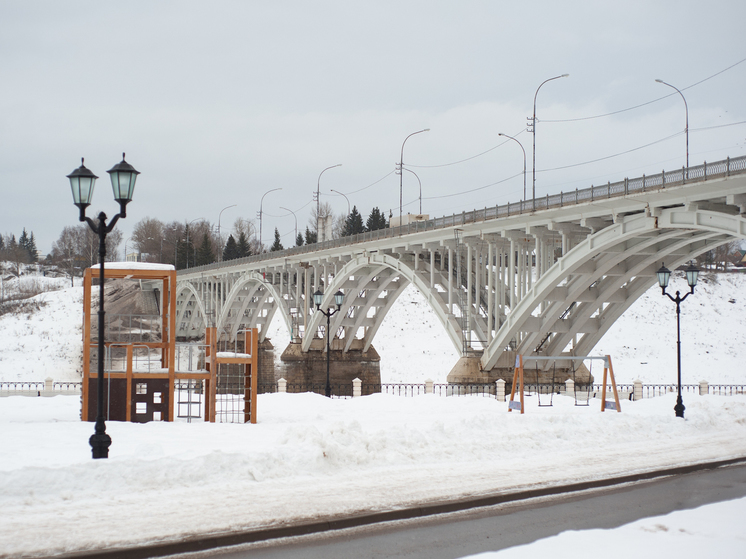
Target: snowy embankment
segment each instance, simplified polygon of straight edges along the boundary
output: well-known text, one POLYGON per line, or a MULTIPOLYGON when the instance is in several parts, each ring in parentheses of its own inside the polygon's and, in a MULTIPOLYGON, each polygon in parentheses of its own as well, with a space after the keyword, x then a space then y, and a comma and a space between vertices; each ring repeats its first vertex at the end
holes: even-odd
MULTIPOLYGON (((694 384, 706 379, 710 384, 746 384, 743 362, 743 348, 746 341, 746 274, 702 274, 695 293, 682 304, 682 343, 683 383, 694 384)), ((34 298, 45 305, 39 312, 0 315, 0 381, 42 381, 49 376, 56 381, 80 381, 82 349, 82 286, 41 294, 34 298)), ((410 286, 393 306, 378 332, 373 344, 381 356, 381 376, 383 382, 423 383, 427 378, 442 384, 460 356, 423 296, 410 286)), ((675 305, 654 286, 640 297, 610 329, 593 351, 593 355, 611 355, 618 384, 640 379, 646 384, 668 384, 676 382, 676 328, 675 305)), ((278 359, 289 342, 289 335, 278 312, 268 331, 278 359)), ((689 290, 681 277, 673 277, 671 289, 689 290)))
POLYGON ((70 280, 48 278, 41 276, 25 276, 4 282, 4 295, 6 299, 26 290, 46 291, 24 301, 19 309, 0 316, 0 381, 44 381, 48 376, 57 381, 80 381, 82 374, 82 348, 83 294, 82 287, 69 288, 70 280))
POLYGON ((92 461, 88 444, 93 424, 79 422, 79 398, 70 396, 47 398, 12 397, 0 399, 0 557, 44 555, 99 548, 181 540, 200 534, 278 526, 325 517, 388 510, 420 504, 600 478, 712 460, 746 456, 746 396, 686 396, 686 420, 673 417, 674 395, 623 403, 623 413, 600 412, 598 400, 590 407, 574 407, 572 397, 555 396, 552 408, 538 408, 535 396, 529 397, 526 414, 508 413, 506 403, 483 397, 441 397, 430 395, 408 398, 380 394, 349 400, 328 399, 314 394, 260 394, 258 425, 152 422, 147 424, 107 423, 113 442, 108 460, 92 461))

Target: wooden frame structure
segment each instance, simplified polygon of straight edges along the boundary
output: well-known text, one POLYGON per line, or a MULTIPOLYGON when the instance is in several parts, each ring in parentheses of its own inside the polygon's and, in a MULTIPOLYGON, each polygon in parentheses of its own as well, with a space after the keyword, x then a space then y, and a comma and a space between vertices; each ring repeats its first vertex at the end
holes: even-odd
POLYGON ((244 365, 244 423, 256 424, 257 420, 258 346, 259 333, 258 329, 248 329, 243 331, 244 337, 244 348, 247 353, 227 352, 217 352, 218 333, 215 327, 206 328, 206 349, 205 362, 210 374, 206 381, 206 394, 205 421, 216 422, 218 391, 218 373, 220 364, 233 364, 244 365))
MULTIPOLYGON (((104 344, 107 349, 118 346, 126 348, 126 366, 124 372, 109 372, 104 374, 107 384, 104 388, 110 403, 109 386, 123 394, 124 398, 115 398, 114 407, 117 417, 108 417, 115 420, 136 421, 133 404, 138 408, 137 401, 144 403, 143 398, 135 398, 139 391, 138 382, 145 379, 159 389, 150 392, 159 400, 161 418, 172 422, 174 413, 175 345, 176 272, 172 265, 139 265, 135 263, 107 263, 104 271, 105 279, 128 279, 161 282, 161 340, 157 342, 149 341, 140 341, 136 343, 123 343, 104 340, 104 344), (135 346, 161 350, 161 366, 158 372, 138 373, 133 370, 133 356, 135 346)), ((91 372, 91 349, 97 349, 97 341, 92 340, 91 307, 92 284, 94 272, 98 273, 98 266, 85 270, 84 276, 83 359, 82 421, 95 421, 97 372, 91 372)))
POLYGON ((535 356, 525 357, 517 354, 516 359, 510 398, 508 405, 508 413, 515 409, 520 411, 521 415, 525 413, 524 386, 524 361, 534 360, 535 361, 553 361, 562 360, 566 361, 587 360, 602 360, 604 364, 601 398, 601 412, 605 411, 607 406, 611 409, 621 413, 621 407, 610 355, 602 356, 560 356, 556 357, 546 356, 535 356), (611 384, 614 396, 614 401, 606 402, 606 393, 607 379, 611 384), (520 402, 515 401, 516 388, 520 385, 519 394, 520 402))
MULTIPOLYGON (((106 351, 119 347, 126 351, 124 371, 104 371, 107 419, 131 422, 144 422, 152 420, 173 421, 175 416, 176 385, 179 380, 205 381, 205 421, 216 422, 218 369, 221 364, 240 364, 245 366, 244 422, 257 423, 258 329, 243 331, 246 353, 218 353, 217 348, 218 337, 215 328, 206 328, 205 369, 197 372, 176 370, 176 271, 171 265, 128 263, 107 263, 104 271, 106 279, 122 279, 155 282, 161 285, 160 308, 161 341, 133 341, 124 342, 104 339, 106 351), (137 348, 148 350, 160 349, 160 368, 141 372, 135 369, 134 355, 137 348)), ((98 340, 93 339, 91 298, 94 273, 98 274, 98 266, 85 270, 84 283, 82 420, 95 421, 98 375, 96 367, 91 371, 91 354, 98 346, 98 340)), ((104 336, 112 336, 108 329, 104 336)))

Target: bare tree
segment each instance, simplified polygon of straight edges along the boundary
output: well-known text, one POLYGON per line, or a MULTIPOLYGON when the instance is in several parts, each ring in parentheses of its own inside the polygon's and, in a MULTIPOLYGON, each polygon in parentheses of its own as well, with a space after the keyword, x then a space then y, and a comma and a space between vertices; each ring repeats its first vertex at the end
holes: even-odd
POLYGON ((741 241, 733 241, 718 247, 699 256, 696 261, 699 266, 705 269, 709 269, 717 271, 722 270, 724 271, 733 266, 740 260, 740 251, 741 241))
POLYGON ((234 223, 232 233, 235 239, 239 239, 243 235, 248 242, 251 254, 257 254, 261 252, 257 235, 258 233, 256 226, 253 220, 251 220, 244 218, 237 218, 234 223))
POLYGON ((64 228, 57 241, 53 243, 50 257, 52 262, 66 273, 70 277, 73 287, 76 273, 83 265, 83 257, 82 255, 86 245, 85 232, 81 226, 69 226, 64 228))
POLYGON ((163 244, 164 224, 159 220, 154 218, 146 217, 138 222, 133 229, 132 238, 139 253, 143 256, 145 261, 152 262, 158 262, 162 260, 162 248, 163 244))

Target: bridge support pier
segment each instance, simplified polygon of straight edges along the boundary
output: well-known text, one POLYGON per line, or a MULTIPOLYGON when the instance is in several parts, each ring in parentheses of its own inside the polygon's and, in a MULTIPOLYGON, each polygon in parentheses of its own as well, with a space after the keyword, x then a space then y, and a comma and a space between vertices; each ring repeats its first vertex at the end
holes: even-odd
MULTIPOLYGON (((504 350, 498 360, 496 366, 489 370, 482 370, 481 365, 481 354, 477 353, 461 357, 447 376, 447 383, 452 384, 491 384, 500 379, 504 380, 508 385, 512 383, 515 365, 516 351, 504 350)), ((576 383, 581 384, 592 383, 594 379, 587 367, 582 363, 573 371, 567 361, 560 361, 546 370, 538 370, 538 380, 533 370, 527 370, 525 383, 530 384, 537 382, 542 384, 555 383, 558 387, 568 379, 572 379, 576 383)))
MULTIPOLYGON (((352 379, 359 378, 362 382, 364 395, 370 392, 366 387, 380 384, 380 356, 372 345, 367 351, 362 352, 362 340, 356 340, 347 352, 343 352, 341 346, 342 342, 334 339, 331 344, 330 363, 330 382, 333 395, 346 393, 352 390, 352 379)), ((301 387, 305 390, 312 390, 313 386, 326 386, 326 344, 324 339, 315 339, 311 344, 310 351, 303 353, 299 343, 290 343, 281 356, 281 371, 275 372, 287 380, 289 393, 294 386, 301 387)))
POLYGON ((512 382, 515 359, 515 351, 505 351, 500 357, 495 367, 489 371, 481 369, 481 352, 475 352, 460 358, 451 370, 447 377, 448 384, 486 384, 493 383, 500 378, 508 382, 512 382))

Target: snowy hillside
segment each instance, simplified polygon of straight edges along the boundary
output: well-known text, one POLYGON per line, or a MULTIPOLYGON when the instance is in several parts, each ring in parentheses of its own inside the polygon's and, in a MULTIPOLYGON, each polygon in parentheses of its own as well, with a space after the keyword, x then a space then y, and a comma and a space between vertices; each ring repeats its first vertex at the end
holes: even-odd
MULTIPOLYGON (((743 349, 746 345, 746 274, 702 274, 695 293, 682 304, 682 381, 686 384, 706 380, 713 384, 746 384, 746 371, 742 364, 743 349)), ((40 310, 0 316, 0 381, 26 380, 41 381, 48 377, 61 381, 80 379, 82 305, 82 287, 68 288, 59 291, 43 293, 31 300, 42 303, 40 310)), ((426 378, 443 383, 458 358, 458 353, 422 295, 411 287, 403 293, 386 318, 375 339, 374 346, 381 356, 381 374, 383 382, 423 382, 426 378)), ((594 355, 611 354, 618 383, 628 383, 639 378, 645 383, 673 383, 676 379, 676 326, 675 305, 654 286, 637 301, 609 331, 593 351, 594 355)), ((268 333, 276 349, 277 359, 290 340, 278 313, 268 333)), ((682 277, 674 277, 671 287, 683 291, 688 290, 682 277)), ((22 280, 52 283, 59 287, 67 284, 62 280, 37 278, 22 280)), ((4 287, 6 294, 19 287, 6 280, 4 287)))

